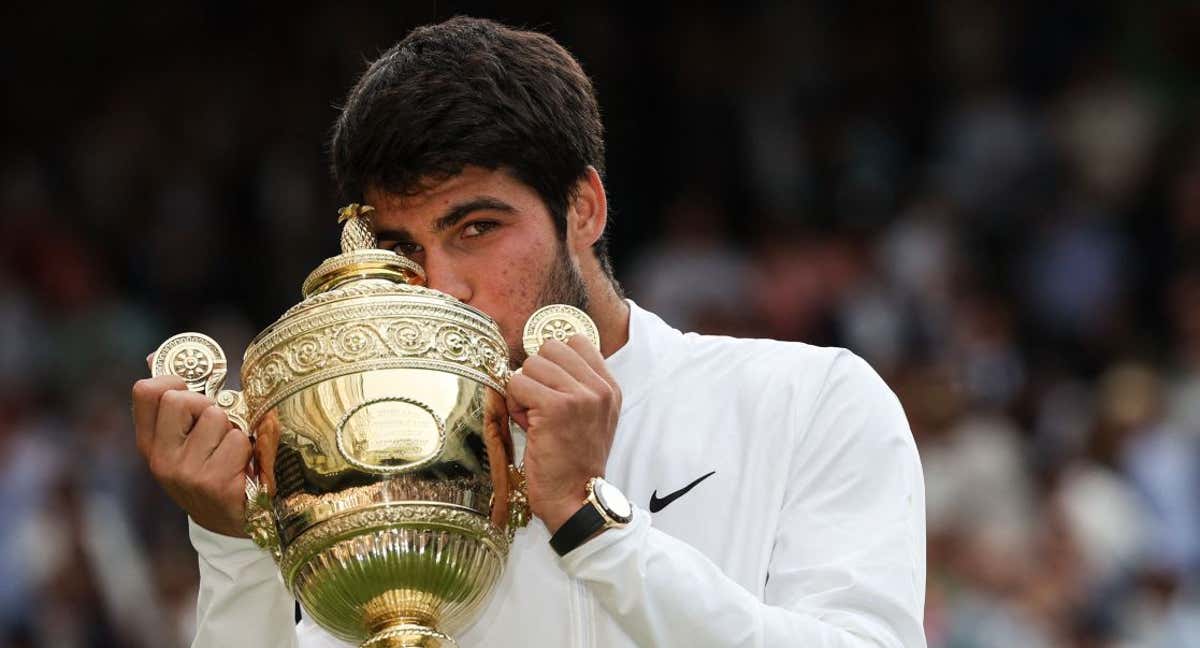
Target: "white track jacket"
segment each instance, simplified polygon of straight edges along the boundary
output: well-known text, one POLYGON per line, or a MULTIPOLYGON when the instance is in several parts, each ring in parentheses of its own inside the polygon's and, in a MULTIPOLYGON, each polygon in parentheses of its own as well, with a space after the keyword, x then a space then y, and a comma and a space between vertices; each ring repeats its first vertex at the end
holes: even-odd
MULTIPOLYGON (((683 334, 631 302, 630 341, 606 360, 623 392, 623 403, 606 476, 635 503, 634 521, 623 529, 610 529, 560 559, 549 546, 547 529, 536 519, 517 532, 503 577, 476 623, 458 638, 462 648, 783 647, 925 647, 922 624, 925 584, 924 488, 918 456, 905 416, 895 395, 863 360, 846 350, 772 341, 683 334), (653 514, 648 511, 652 497, 670 502, 653 514), (689 490, 672 500, 670 496, 712 471, 689 490)), ((339 648, 346 646, 306 619, 294 624, 294 604, 271 558, 247 540, 213 534, 192 523, 191 537, 200 557, 197 648, 339 648)))

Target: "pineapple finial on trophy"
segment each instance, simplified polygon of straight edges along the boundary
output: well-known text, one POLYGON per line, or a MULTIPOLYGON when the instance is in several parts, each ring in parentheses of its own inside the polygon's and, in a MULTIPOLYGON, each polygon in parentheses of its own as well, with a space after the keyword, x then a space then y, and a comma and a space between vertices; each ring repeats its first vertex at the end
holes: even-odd
POLYGON ((386 279, 397 283, 413 285, 424 285, 426 274, 418 263, 391 250, 377 249, 378 242, 373 230, 371 214, 376 211, 372 206, 353 203, 338 210, 338 222, 344 224, 340 240, 341 254, 327 259, 318 266, 305 280, 302 287, 302 293, 305 298, 361 279, 386 279))
POLYGON ((341 249, 343 254, 359 250, 368 250, 376 247, 377 241, 372 228, 369 214, 375 210, 371 205, 352 203, 338 210, 338 223, 344 223, 341 239, 341 249))

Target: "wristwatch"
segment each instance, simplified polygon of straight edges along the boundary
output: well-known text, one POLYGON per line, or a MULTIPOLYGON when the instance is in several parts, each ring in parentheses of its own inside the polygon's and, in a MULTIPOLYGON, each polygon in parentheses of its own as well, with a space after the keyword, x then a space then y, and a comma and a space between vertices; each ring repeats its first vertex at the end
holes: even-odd
POLYGON ((550 545, 560 557, 581 545, 600 529, 624 527, 632 520, 632 505, 622 492, 600 477, 593 477, 588 482, 586 487, 588 495, 582 507, 565 522, 550 539, 550 545))

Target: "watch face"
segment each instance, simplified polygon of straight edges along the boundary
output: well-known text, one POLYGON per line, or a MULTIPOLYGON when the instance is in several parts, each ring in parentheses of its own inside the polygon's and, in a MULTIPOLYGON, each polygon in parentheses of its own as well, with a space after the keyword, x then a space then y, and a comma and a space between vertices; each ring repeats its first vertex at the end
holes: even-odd
POLYGON ((628 499, 614 486, 603 480, 597 478, 593 491, 597 500, 604 509, 620 522, 628 522, 632 517, 632 506, 628 499))

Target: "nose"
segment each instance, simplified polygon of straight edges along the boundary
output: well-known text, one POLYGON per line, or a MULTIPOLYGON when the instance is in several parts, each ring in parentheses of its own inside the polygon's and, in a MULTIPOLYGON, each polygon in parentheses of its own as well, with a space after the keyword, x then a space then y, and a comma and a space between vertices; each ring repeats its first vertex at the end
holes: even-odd
POLYGON ((469 303, 473 294, 469 283, 458 268, 446 257, 432 253, 426 253, 423 266, 427 276, 427 287, 443 292, 465 303, 469 303))

